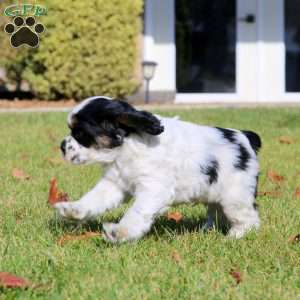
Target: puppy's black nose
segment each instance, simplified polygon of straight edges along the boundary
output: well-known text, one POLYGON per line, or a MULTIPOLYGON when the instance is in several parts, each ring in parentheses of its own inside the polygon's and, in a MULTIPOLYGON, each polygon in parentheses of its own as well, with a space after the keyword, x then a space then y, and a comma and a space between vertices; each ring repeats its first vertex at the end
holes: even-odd
POLYGON ((63 153, 64 155, 66 151, 66 140, 63 140, 60 146, 61 150, 63 153))

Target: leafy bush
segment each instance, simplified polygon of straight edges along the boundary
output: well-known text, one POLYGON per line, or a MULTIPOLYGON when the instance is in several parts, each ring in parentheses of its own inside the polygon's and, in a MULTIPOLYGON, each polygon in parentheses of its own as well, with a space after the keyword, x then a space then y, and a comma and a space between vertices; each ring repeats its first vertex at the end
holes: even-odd
POLYGON ((10 79, 15 80, 21 77, 29 82, 33 92, 39 97, 44 99, 71 98, 80 99, 91 95, 104 94, 114 96, 122 96, 132 93, 137 87, 137 83, 134 78, 134 72, 137 56, 137 37, 140 30, 142 6, 142 0, 91 0, 87 1, 75 0, 53 0, 49 3, 47 16, 36 17, 37 21, 45 25, 46 31, 42 33, 39 47, 35 49, 27 49, 23 46, 13 50, 7 41, 5 46, 6 50, 0 50, 1 61, 6 66, 10 79))

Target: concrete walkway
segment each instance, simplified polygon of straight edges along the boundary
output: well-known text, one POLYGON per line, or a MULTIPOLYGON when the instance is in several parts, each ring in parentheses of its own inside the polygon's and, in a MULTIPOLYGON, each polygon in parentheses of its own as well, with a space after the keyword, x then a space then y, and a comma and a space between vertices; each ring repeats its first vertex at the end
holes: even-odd
MULTIPOLYGON (((183 110, 196 109, 219 108, 235 109, 246 108, 276 108, 283 107, 281 108, 290 107, 300 108, 300 102, 296 103, 295 102, 291 103, 286 103, 282 102, 278 103, 271 103, 214 103, 180 104, 159 104, 139 105, 135 105, 136 108, 142 110, 183 110)), ((0 113, 18 113, 47 112, 68 112, 73 108, 69 107, 39 107, 33 108, 0 108, 0 113)))

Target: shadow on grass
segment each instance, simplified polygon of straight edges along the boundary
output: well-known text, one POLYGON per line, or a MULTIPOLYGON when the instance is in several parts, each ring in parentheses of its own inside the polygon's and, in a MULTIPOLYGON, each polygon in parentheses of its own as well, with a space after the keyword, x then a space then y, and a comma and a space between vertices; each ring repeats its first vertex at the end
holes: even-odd
MULTIPOLYGON (((160 237, 168 235, 168 236, 183 235, 188 233, 197 232, 206 233, 202 228, 205 223, 206 219, 205 217, 193 218, 184 218, 178 223, 172 220, 169 220, 162 216, 156 220, 149 234, 150 236, 154 235, 160 237)), ((87 232, 85 231, 102 232, 102 222, 98 221, 99 220, 84 222, 86 223, 78 223, 69 221, 65 221, 57 218, 54 218, 48 221, 48 226, 53 235, 58 236, 62 234, 78 233, 87 232)), ((104 222, 119 222, 118 218, 106 218, 104 222)), ((215 230, 224 234, 226 234, 228 230, 227 228, 216 228, 215 230)))
MULTIPOLYGON (((158 219, 153 226, 152 230, 151 230, 150 234, 155 234, 159 236, 163 236, 164 234, 173 235, 184 235, 184 234, 196 232, 207 233, 207 230, 204 230, 203 227, 206 221, 206 218, 202 216, 203 217, 195 218, 183 218, 180 222, 176 223, 175 221, 164 218, 163 217, 158 219)), ((213 229, 221 233, 225 234, 229 231, 227 227, 218 227, 213 229)))
POLYGON ((75 221, 73 221, 65 220, 54 217, 54 218, 50 219, 47 224, 49 229, 52 233, 53 235, 58 236, 62 234, 68 234, 84 232, 89 231, 97 232, 101 232, 102 230, 102 223, 96 220, 94 221, 90 221, 83 223, 79 223, 75 221))
POLYGON ((191 232, 198 232, 203 231, 202 228, 206 220, 207 219, 203 217, 195 218, 184 218, 179 222, 177 224, 177 222, 173 220, 169 220, 163 217, 157 219, 157 220, 154 224, 152 229, 151 232, 152 234, 154 232, 160 236, 166 233, 171 233, 176 235, 180 235, 185 234, 191 232))

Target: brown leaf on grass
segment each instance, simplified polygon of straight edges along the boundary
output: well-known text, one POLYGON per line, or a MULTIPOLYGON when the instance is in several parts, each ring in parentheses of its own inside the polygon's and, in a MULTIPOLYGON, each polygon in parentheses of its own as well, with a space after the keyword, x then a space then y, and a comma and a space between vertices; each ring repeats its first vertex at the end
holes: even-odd
POLYGON ((48 130, 47 133, 48 137, 51 142, 56 142, 57 141, 57 137, 52 131, 48 130))
POLYGON ((16 223, 20 224, 21 222, 24 218, 26 214, 26 210, 24 209, 20 209, 22 210, 18 210, 14 212, 14 216, 16 221, 16 223))
POLYGON ((157 252, 155 251, 151 251, 147 254, 151 257, 156 257, 157 256, 157 252))
POLYGON ((240 271, 232 269, 229 273, 234 279, 236 282, 236 284, 238 284, 242 282, 242 273, 241 275, 240 271))
POLYGON ((281 192, 277 191, 261 191, 257 193, 257 196, 264 196, 275 197, 279 197, 283 194, 281 192))
POLYGON ((181 213, 179 212, 171 212, 167 214, 167 219, 169 220, 173 220, 177 223, 179 223, 181 221, 183 217, 181 213))
POLYGON ((181 263, 182 260, 179 254, 176 250, 173 250, 171 254, 172 259, 177 263, 181 263))
POLYGON ((56 152, 60 152, 60 147, 56 146, 54 146, 53 148, 52 146, 52 151, 58 153, 56 152))
POLYGON ((9 288, 25 288, 30 286, 30 283, 26 280, 22 278, 15 275, 11 274, 7 272, 0 272, 0 287, 9 288))
POLYGON ((15 167, 12 171, 12 175, 15 179, 22 180, 29 180, 30 178, 30 176, 26 174, 25 173, 23 170, 16 168, 15 167))
POLYGON ((47 158, 45 159, 49 164, 53 166, 57 166, 63 164, 64 162, 62 158, 54 157, 50 158, 47 158))
POLYGON ((295 194, 294 192, 295 197, 300 198, 300 187, 296 189, 295 194))
POLYGON ((69 198, 67 193, 62 192, 58 191, 56 178, 52 178, 50 182, 50 186, 48 199, 48 203, 52 206, 60 202, 65 202, 69 201, 69 198))
POLYGON ((92 232, 88 231, 90 232, 86 232, 80 235, 72 235, 68 234, 61 237, 60 237, 58 241, 57 240, 58 245, 62 246, 67 242, 72 241, 76 241, 85 240, 94 237, 100 237, 101 235, 101 233, 99 232, 92 232))
POLYGON ((300 234, 295 234, 297 235, 294 235, 288 238, 288 242, 295 243, 300 242, 300 234))
POLYGON ((56 178, 52 178, 50 181, 50 185, 48 199, 48 203, 51 205, 55 205, 53 204, 57 203, 58 195, 57 182, 56 178))
POLYGON ((272 182, 277 183, 282 183, 280 182, 284 181, 284 176, 278 174, 272 170, 268 170, 267 175, 267 176, 272 182))
POLYGON ((278 139, 280 143, 285 144, 290 144, 294 143, 294 141, 291 137, 287 136, 280 136, 278 139))
POLYGON ((29 155, 24 153, 19 156, 20 160, 27 161, 29 159, 29 155))

